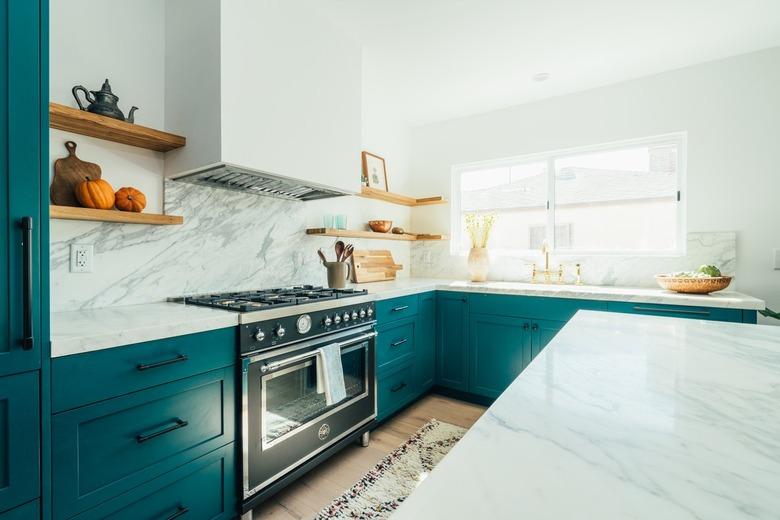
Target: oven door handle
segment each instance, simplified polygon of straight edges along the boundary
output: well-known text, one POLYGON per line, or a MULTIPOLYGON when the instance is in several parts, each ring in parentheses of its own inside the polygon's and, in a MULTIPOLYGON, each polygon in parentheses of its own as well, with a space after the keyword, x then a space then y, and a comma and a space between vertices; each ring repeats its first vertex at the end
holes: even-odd
MULTIPOLYGON (((263 364, 260 368, 261 373, 265 374, 279 369, 285 366, 299 362, 309 358, 315 357, 318 352, 318 348, 280 361, 263 364)), ((373 338, 377 336, 377 332, 373 331, 368 333, 358 336, 347 341, 338 343, 340 349, 355 344, 360 343, 373 338)))

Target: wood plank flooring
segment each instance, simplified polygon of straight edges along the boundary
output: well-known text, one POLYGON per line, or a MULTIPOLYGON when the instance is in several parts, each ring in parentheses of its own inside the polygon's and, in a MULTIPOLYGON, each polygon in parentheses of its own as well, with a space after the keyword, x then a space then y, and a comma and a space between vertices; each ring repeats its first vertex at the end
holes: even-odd
POLYGON ((253 511, 253 519, 292 520, 310 519, 334 499, 350 487, 387 454, 404 442, 431 418, 468 428, 483 414, 485 407, 467 403, 438 395, 429 395, 397 414, 371 433, 371 441, 369 447, 350 446, 330 459, 258 508, 253 511))

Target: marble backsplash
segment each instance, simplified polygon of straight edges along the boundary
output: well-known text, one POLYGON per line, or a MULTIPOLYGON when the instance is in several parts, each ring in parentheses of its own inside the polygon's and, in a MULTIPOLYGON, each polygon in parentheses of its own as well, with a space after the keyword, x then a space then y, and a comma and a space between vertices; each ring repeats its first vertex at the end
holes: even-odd
MULTIPOLYGON (((326 284, 326 275, 315 253, 320 246, 331 253, 335 238, 307 236, 303 230, 317 225, 321 216, 312 214, 340 203, 339 213, 349 211, 348 206, 361 203, 350 198, 306 203, 288 201, 170 181, 165 182, 165 205, 167 213, 185 216, 183 226, 150 226, 51 220, 51 259, 52 311, 59 311, 163 301, 170 297, 201 293, 283 286, 295 283, 326 284), (69 273, 70 244, 94 244, 94 273, 69 273)), ((409 266, 410 248, 407 242, 386 241, 378 245, 383 249, 389 249, 398 263, 409 266)), ((355 240, 356 248, 377 248, 377 242, 355 240)), ((400 271, 399 277, 408 276, 408 271, 400 271)))
MULTIPOLYGON (((654 274, 685 270, 694 270, 704 263, 718 265, 724 274, 734 274, 736 270, 736 232, 692 232, 687 235, 686 256, 575 256, 551 255, 551 264, 557 268, 559 262, 564 264, 565 279, 571 283, 574 279, 574 263, 582 264, 582 280, 584 284, 595 285, 645 287, 658 287, 654 279, 654 274)), ((411 245, 412 277, 468 279, 466 256, 451 255, 449 242, 421 242, 411 245)), ((541 252, 524 256, 491 258, 489 281, 530 281, 533 262, 540 266, 543 262, 541 252)), ((729 289, 735 289, 737 285, 733 282, 729 289)))

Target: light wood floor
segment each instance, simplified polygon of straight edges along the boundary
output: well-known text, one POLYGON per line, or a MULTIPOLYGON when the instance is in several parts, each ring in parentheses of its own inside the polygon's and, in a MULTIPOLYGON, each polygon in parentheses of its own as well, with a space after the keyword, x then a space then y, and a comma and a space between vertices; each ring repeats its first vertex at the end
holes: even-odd
POLYGON ((298 520, 311 518, 338 496, 349 488, 386 455, 407 440, 418 429, 432 418, 468 428, 481 416, 486 408, 437 395, 429 395, 405 409, 372 432, 370 445, 365 448, 356 445, 348 447, 303 477, 261 506, 253 511, 254 520, 260 519, 287 520, 294 519, 298 520))

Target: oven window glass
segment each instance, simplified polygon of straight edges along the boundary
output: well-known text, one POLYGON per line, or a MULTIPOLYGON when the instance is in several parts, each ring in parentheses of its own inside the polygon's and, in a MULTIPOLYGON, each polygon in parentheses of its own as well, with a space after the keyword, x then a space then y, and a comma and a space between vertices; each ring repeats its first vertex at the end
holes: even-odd
POLYGON ((346 398, 339 402, 327 405, 324 393, 317 393, 317 357, 281 369, 261 379, 263 402, 262 418, 263 446, 267 447, 329 411, 367 392, 367 356, 368 342, 344 348, 341 356, 346 392, 346 398))

